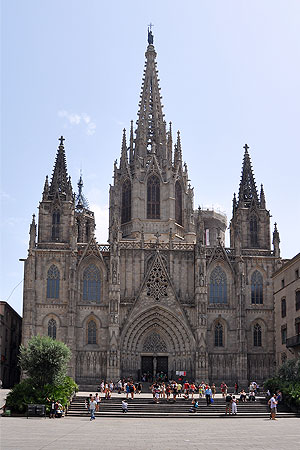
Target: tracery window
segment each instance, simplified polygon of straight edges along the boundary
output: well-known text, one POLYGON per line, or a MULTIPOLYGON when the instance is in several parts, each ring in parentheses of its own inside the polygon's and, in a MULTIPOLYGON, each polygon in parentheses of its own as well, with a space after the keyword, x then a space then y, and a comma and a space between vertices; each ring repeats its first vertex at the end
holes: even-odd
POLYGON ((252 216, 250 219, 250 248, 254 248, 258 247, 258 227, 257 220, 256 216, 252 216))
POLYGON ((149 177, 147 184, 147 218, 150 219, 159 219, 160 217, 160 182, 157 176, 153 175, 153 176, 149 177))
POLYGON ((182 189, 181 185, 179 181, 177 181, 175 185, 175 220, 177 224, 182 225, 183 225, 182 216, 182 189))
POLYGON ((125 223, 130 221, 131 219, 131 184, 129 180, 127 180, 123 183, 122 188, 122 200, 121 219, 121 223, 125 223))
POLYGON ((259 324, 255 324, 253 330, 253 345, 256 347, 261 347, 262 345, 262 332, 261 327, 259 324))
POLYGON ((58 211, 54 211, 52 215, 52 240, 57 240, 59 239, 60 225, 60 212, 58 211))
POLYGON ((225 273, 221 268, 220 266, 217 266, 212 272, 210 276, 209 302, 210 303, 227 303, 227 278, 225 273))
POLYGON ((54 339, 56 339, 56 335, 57 327, 56 322, 53 318, 48 321, 48 336, 54 339))
POLYGON ((219 322, 215 325, 214 332, 214 345, 217 347, 223 347, 223 327, 221 323, 219 322))
POLYGON ((56 265, 51 265, 47 273, 47 298, 54 298, 58 299, 59 297, 59 291, 60 273, 56 265))
POLYGON ((90 264, 85 270, 83 274, 83 301, 89 301, 93 302, 100 303, 100 294, 101 282, 100 271, 94 264, 90 264))
POLYGON ((90 320, 88 324, 88 344, 96 344, 97 342, 96 337, 96 333, 97 329, 96 324, 94 320, 90 320))
POLYGON ((254 304, 263 304, 263 278, 260 272, 256 270, 252 275, 251 280, 251 303, 254 304))

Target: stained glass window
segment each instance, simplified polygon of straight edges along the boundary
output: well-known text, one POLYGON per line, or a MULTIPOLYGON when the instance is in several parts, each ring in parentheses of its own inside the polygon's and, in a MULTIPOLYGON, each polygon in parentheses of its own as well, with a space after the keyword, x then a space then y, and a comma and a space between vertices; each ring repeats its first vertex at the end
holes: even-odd
POLYGON ((258 227, 257 220, 256 216, 252 216, 250 219, 250 246, 251 248, 255 248, 258 247, 258 227))
POLYGON ((131 219, 131 184, 129 180, 127 180, 123 183, 122 190, 122 202, 121 219, 121 223, 125 223, 130 221, 131 219))
POLYGON ((101 281, 100 272, 98 268, 93 264, 92 264, 86 268, 83 274, 83 301, 89 301, 93 302, 100 303, 100 295, 101 281))
POLYGON ((253 330, 253 343, 255 347, 261 347, 262 345, 262 335, 261 326, 259 324, 255 324, 253 330))
POLYGON ((222 347, 223 345, 223 327, 221 323, 219 321, 215 326, 214 332, 215 340, 215 346, 218 347, 222 347))
POLYGON ((209 302, 210 303, 227 303, 227 278, 225 273, 221 268, 220 266, 217 266, 212 272, 210 276, 209 302))
POLYGON ((96 344, 96 330, 97 330, 95 321, 94 320, 90 320, 88 324, 88 344, 96 344))
POLYGON ((60 213, 59 211, 55 211, 52 215, 52 240, 57 240, 59 239, 60 223, 60 213))
POLYGON ((59 298, 59 290, 60 274, 58 269, 57 266, 53 265, 49 268, 47 275, 47 298, 59 298))
POLYGON ((263 278, 260 272, 256 270, 252 275, 251 280, 251 303, 254 304, 263 304, 263 278))
POLYGON ((149 177, 147 184, 147 218, 150 219, 159 219, 160 217, 160 184, 159 180, 157 176, 153 175, 154 176, 149 177))
POLYGON ((56 339, 56 333, 57 329, 56 322, 54 319, 50 319, 48 323, 48 336, 54 339, 56 339))
POLYGON ((175 220, 177 224, 182 225, 183 225, 182 220, 182 190, 181 185, 178 180, 175 185, 175 220))

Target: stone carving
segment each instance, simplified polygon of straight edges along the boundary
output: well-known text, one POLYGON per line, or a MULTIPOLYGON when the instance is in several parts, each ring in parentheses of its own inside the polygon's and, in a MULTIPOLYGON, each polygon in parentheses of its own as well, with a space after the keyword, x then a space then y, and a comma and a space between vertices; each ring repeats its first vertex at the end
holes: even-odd
POLYGON ((167 347, 165 343, 159 334, 155 332, 154 332, 148 336, 145 340, 143 346, 143 352, 156 353, 167 352, 167 347))
POLYGON ((167 293, 168 281, 166 277, 163 269, 158 259, 154 264, 150 273, 148 280, 146 284, 147 288, 147 296, 151 297, 160 302, 161 297, 167 297, 167 293))

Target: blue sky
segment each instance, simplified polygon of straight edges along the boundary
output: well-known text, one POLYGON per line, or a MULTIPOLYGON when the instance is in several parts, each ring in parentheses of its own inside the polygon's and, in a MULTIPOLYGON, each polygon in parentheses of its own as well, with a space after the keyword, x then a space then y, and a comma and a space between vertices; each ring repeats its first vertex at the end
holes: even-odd
POLYGON ((23 263, 18 260, 27 256, 29 226, 32 214, 37 213, 46 174, 51 175, 59 137, 64 134, 68 168, 75 189, 82 168, 84 183, 84 192, 96 214, 98 242, 105 243, 107 239, 108 211, 108 186, 112 179, 113 160, 119 158, 123 127, 129 128, 131 119, 136 120, 147 39, 147 23, 152 22, 166 122, 172 121, 174 135, 178 128, 181 132, 183 156, 188 165, 191 182, 195 189, 195 205, 214 207, 226 212, 229 222, 233 194, 239 186, 244 144, 248 143, 258 188, 263 182, 272 225, 277 221, 281 239, 281 252, 284 259, 294 256, 300 249, 299 169, 300 65, 300 1, 252 0, 123 1, 75 0, 3 0, 2 4, 1 201, 1 300, 7 300, 20 314, 22 310, 22 283, 11 293, 23 277, 23 263))

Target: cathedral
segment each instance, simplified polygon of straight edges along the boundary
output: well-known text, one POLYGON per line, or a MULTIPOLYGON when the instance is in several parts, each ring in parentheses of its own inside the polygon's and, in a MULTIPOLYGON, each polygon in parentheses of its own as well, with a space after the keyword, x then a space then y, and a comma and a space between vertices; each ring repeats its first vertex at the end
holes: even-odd
POLYGON ((109 194, 109 219, 108 244, 99 244, 95 237, 95 218, 84 195, 82 177, 78 183, 78 193, 74 193, 67 169, 64 138, 60 139, 51 179, 46 178, 40 203, 37 224, 34 215, 31 223, 28 256, 25 262, 23 312, 23 345, 35 334, 46 335, 66 343, 73 350, 68 372, 80 386, 95 386, 100 380, 131 376, 136 380, 145 374, 165 373, 170 379, 185 371, 187 380, 204 380, 218 384, 224 380, 229 385, 247 386, 252 379, 260 382, 273 375, 275 366, 274 311, 272 275, 281 265, 278 230, 275 224, 271 249, 270 213, 267 209, 263 185, 258 194, 247 144, 245 145, 240 185, 233 197, 232 217, 230 223, 230 247, 225 246, 226 215, 210 210, 195 209, 193 200, 194 192, 189 180, 187 164, 183 163, 180 133, 173 139, 172 126, 165 123, 162 106, 153 36, 149 30, 145 65, 136 128, 131 121, 129 136, 123 131, 120 160, 113 165, 113 181, 109 194))

